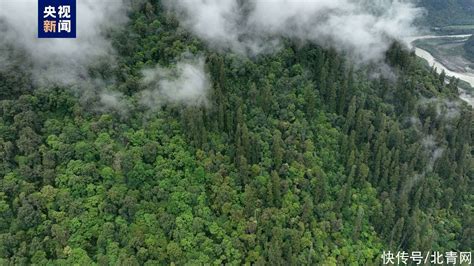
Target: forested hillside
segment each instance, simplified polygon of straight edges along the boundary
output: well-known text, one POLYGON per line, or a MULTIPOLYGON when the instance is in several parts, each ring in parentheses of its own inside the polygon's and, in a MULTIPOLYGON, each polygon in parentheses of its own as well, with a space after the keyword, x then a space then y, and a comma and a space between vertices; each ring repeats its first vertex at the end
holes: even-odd
POLYGON ((117 66, 95 66, 89 72, 98 77, 117 77, 111 88, 131 98, 144 87, 139 83, 142 67, 173 66, 183 53, 203 55, 212 86, 207 105, 167 104, 153 111, 135 103, 126 113, 93 109, 66 86, 42 87, 33 83, 30 74, 21 65, 21 50, 11 54, 13 65, 0 71, 0 264, 5 265, 91 265, 248 264, 265 265, 380 264, 381 251, 469 251, 474 248, 473 183, 473 109, 458 99, 456 80, 445 83, 444 77, 427 68, 412 54, 395 42, 387 53, 386 63, 391 67, 391 75, 377 75, 376 66, 355 67, 337 52, 314 45, 286 42, 279 52, 250 58, 237 54, 215 52, 182 28, 172 13, 164 12, 159 3, 151 1, 137 7, 125 29, 109 33, 118 55, 117 66))
POLYGON ((426 19, 428 24, 432 26, 440 27, 452 25, 470 25, 474 24, 474 1, 470 0, 419 0, 419 5, 427 10, 427 14, 426 19))

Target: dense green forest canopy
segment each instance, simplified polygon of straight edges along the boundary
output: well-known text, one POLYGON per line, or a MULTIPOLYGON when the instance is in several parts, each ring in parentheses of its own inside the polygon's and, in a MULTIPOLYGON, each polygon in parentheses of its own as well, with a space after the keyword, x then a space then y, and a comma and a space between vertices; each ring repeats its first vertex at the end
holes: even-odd
POLYGON ((17 54, 18 64, 0 72, 0 265, 126 265, 207 264, 306 265, 379 264, 382 250, 429 251, 469 251, 473 249, 474 224, 473 205, 473 109, 458 99, 456 79, 445 83, 445 79, 395 42, 385 56, 393 75, 374 75, 374 66, 355 68, 335 51, 308 44, 302 45, 287 41, 280 52, 251 59, 235 54, 214 52, 181 28, 172 14, 165 12, 159 2, 150 0, 136 7, 126 28, 110 34, 118 55, 118 67, 103 66, 90 71, 99 77, 116 76, 114 89, 130 96, 140 90, 141 67, 172 64, 184 51, 204 55, 212 85, 208 106, 166 105, 153 112, 136 105, 126 114, 92 109, 67 87, 38 87, 21 64, 21 53, 17 54))
POLYGON ((454 25, 474 25, 474 0, 420 0, 419 5, 427 10, 426 18, 426 22, 431 26, 441 27, 445 26, 454 25))

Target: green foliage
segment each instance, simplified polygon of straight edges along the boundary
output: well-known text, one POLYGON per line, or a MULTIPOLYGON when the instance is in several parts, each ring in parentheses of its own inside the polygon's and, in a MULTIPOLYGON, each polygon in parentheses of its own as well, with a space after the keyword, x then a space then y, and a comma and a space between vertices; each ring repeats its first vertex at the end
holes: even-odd
POLYGON ((355 69, 334 51, 311 45, 299 46, 286 45, 279 53, 250 59, 235 55, 212 53, 177 25, 177 21, 154 0, 137 6, 125 31, 111 34, 118 53, 117 88, 129 96, 137 91, 141 66, 167 65, 184 51, 204 53, 212 82, 209 107, 166 106, 154 113, 132 110, 125 118, 117 113, 99 114, 80 102, 67 88, 59 89, 25 91, 15 88, 19 81, 28 83, 21 73, 3 72, 0 116, 0 264, 75 265, 255 264, 296 265, 379 265, 381 250, 432 251, 473 250, 472 182, 473 110, 465 104, 457 104, 456 115, 443 115, 442 102, 456 102, 456 87, 440 81, 440 77, 395 43, 387 54, 387 60, 397 77, 393 80, 373 76, 370 67, 355 69), (432 150, 425 147, 427 135, 443 152, 433 158, 432 150))

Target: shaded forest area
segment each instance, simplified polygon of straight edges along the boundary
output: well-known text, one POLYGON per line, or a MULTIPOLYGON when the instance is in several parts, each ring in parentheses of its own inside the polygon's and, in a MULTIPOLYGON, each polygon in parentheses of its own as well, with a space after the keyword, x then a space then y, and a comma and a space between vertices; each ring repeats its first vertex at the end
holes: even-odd
POLYGON ((0 73, 0 211, 0 265, 88 264, 109 265, 213 264, 302 265, 380 263, 381 250, 430 251, 469 251, 473 249, 473 109, 458 99, 456 79, 445 84, 445 78, 426 68, 416 57, 395 43, 387 53, 387 61, 395 75, 391 78, 373 75, 375 67, 354 68, 337 52, 312 45, 299 46, 288 41, 278 53, 250 59, 242 56, 212 52, 182 28, 171 14, 164 12, 158 1, 149 1, 134 10, 127 28, 110 34, 119 55, 118 66, 95 69, 93 75, 118 77, 114 89, 131 96, 140 89, 140 70, 143 66, 170 65, 184 52, 203 53, 213 83, 208 107, 192 107, 169 103, 155 112, 136 106, 125 116, 113 112, 105 113, 90 109, 66 87, 36 88, 27 72, 20 67, 0 73))

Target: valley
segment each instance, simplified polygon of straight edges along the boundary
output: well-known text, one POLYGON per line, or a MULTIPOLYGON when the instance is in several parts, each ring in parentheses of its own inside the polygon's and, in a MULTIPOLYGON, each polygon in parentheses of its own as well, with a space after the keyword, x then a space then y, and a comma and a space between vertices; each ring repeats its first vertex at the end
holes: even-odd
POLYGON ((417 56, 425 60, 429 66, 434 67, 439 74, 444 71, 449 78, 453 76, 460 79, 459 89, 460 93, 460 98, 462 99, 472 106, 474 106, 474 98, 472 94, 474 85, 474 63, 467 59, 463 47, 464 44, 471 35, 472 34, 464 34, 460 35, 445 35, 441 36, 431 35, 419 36, 407 39, 406 41, 414 51, 417 56))

